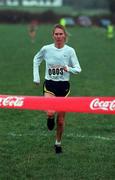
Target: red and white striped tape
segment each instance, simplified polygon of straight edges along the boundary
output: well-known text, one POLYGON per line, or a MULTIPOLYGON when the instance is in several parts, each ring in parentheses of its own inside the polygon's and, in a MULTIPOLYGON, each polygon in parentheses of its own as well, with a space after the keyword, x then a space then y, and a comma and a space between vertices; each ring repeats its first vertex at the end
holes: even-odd
POLYGON ((27 96, 9 95, 0 95, 0 108, 12 108, 19 109, 38 110, 46 111, 49 110, 53 110, 58 112, 59 111, 70 112, 89 113, 108 114, 115 114, 115 97, 52 97, 31 96, 27 96))

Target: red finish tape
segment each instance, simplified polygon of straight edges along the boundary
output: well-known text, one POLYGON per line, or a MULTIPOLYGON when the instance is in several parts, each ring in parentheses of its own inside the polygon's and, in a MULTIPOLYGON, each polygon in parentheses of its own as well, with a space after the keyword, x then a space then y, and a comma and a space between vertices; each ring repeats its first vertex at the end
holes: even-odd
POLYGON ((70 112, 88 113, 107 114, 115 114, 115 97, 52 97, 34 96, 27 96, 9 95, 0 95, 0 108, 11 108, 20 109, 35 110, 39 110, 44 111, 51 110, 59 112, 59 111, 70 112))

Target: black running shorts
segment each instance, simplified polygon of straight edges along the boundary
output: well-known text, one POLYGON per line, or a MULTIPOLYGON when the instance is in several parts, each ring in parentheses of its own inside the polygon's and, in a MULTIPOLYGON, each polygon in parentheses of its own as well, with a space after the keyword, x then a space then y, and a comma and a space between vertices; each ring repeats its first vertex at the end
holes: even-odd
POLYGON ((58 97, 64 97, 69 95, 70 91, 70 83, 67 81, 59 81, 45 80, 43 86, 43 93, 47 92, 54 95, 58 97))

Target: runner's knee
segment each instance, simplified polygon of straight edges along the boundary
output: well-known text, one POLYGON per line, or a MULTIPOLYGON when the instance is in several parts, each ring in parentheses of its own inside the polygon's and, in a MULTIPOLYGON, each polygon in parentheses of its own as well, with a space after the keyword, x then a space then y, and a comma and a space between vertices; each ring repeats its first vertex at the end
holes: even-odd
POLYGON ((54 111, 48 111, 47 114, 48 117, 53 117, 55 113, 54 111))

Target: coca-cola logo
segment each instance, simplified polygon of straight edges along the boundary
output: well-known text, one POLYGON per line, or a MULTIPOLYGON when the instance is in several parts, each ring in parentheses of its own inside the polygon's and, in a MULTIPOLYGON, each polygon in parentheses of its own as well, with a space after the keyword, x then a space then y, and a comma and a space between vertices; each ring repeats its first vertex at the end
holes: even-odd
POLYGON ((115 109, 115 100, 107 100, 109 101, 105 100, 101 100, 98 98, 96 98, 93 100, 92 101, 90 104, 90 108, 93 110, 100 110, 98 109, 102 110, 109 111, 107 110, 114 111, 115 109))
POLYGON ((7 107, 5 106, 14 107, 22 107, 24 104, 24 97, 12 96, 8 96, 6 97, 0 97, 0 106, 4 106, 7 107))

